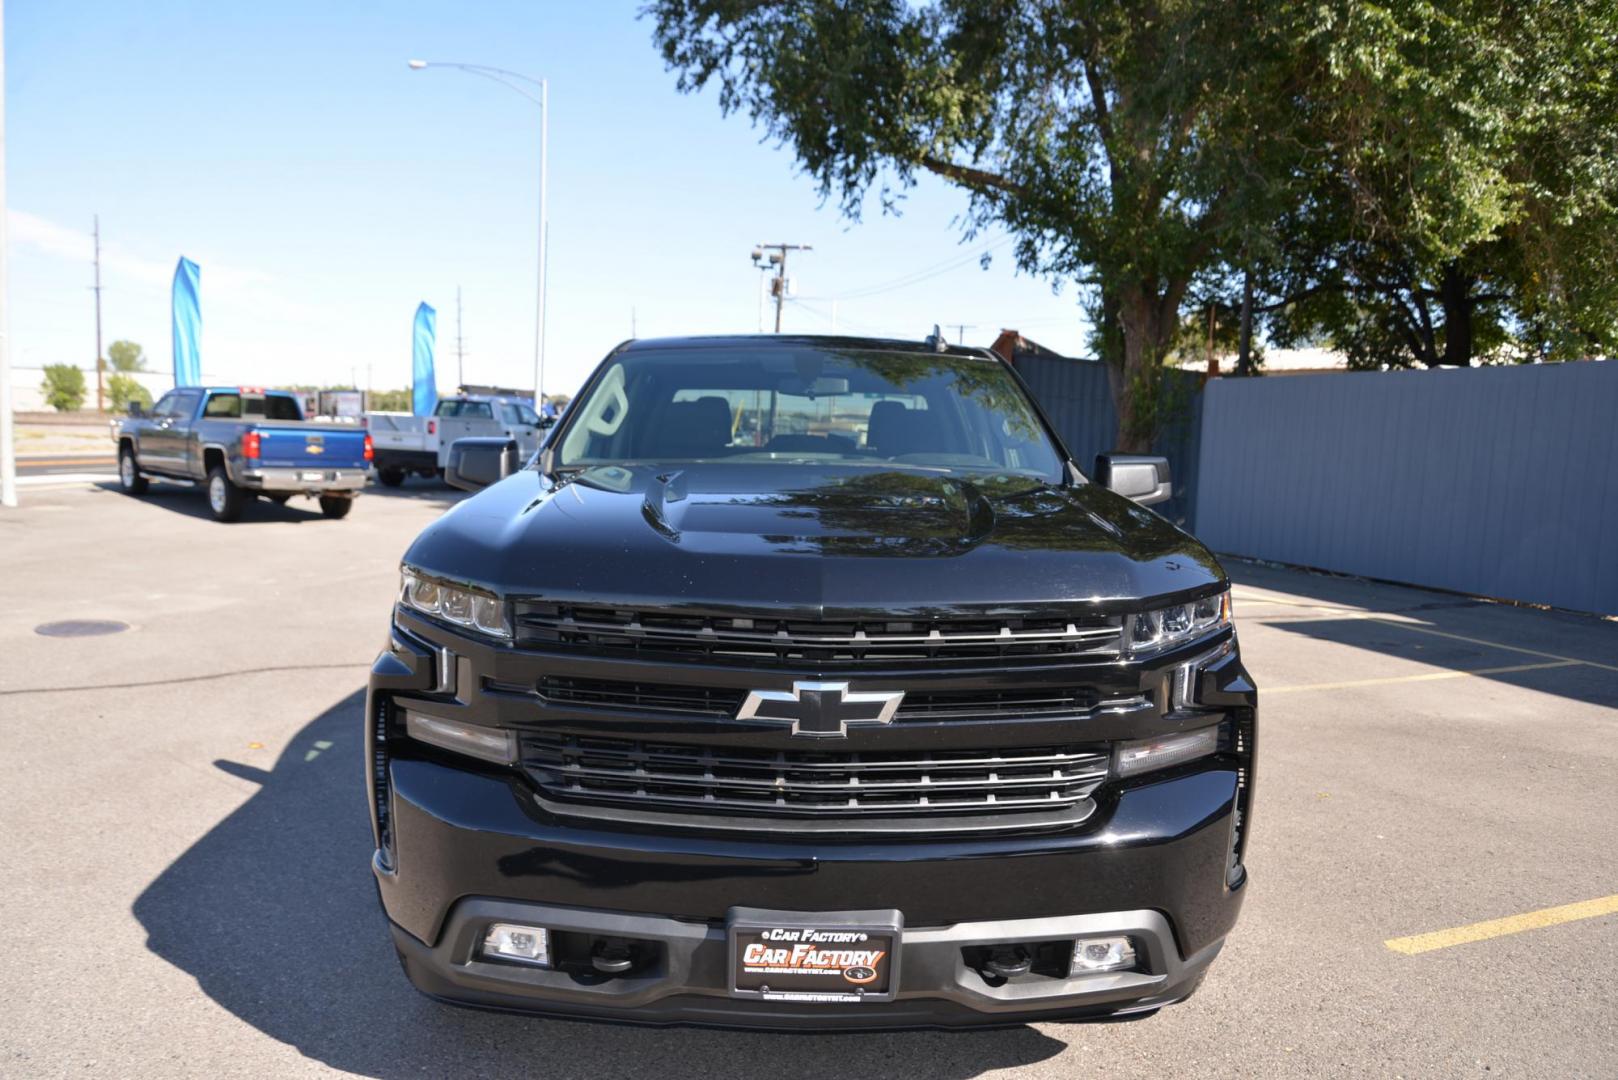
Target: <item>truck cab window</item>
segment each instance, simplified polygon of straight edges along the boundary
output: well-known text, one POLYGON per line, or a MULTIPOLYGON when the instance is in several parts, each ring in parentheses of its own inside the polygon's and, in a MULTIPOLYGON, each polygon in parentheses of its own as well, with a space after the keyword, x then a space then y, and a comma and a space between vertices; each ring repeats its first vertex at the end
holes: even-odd
POLYGON ((242 415, 241 398, 239 394, 231 393, 216 393, 210 395, 205 405, 203 414, 204 418, 237 418, 242 415))

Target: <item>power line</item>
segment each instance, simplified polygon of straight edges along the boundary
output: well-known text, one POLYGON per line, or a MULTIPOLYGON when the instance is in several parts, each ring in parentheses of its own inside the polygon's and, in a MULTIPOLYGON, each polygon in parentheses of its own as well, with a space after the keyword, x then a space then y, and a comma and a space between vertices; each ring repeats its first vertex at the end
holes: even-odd
POLYGON ((860 298, 879 294, 914 285, 959 268, 1008 244, 1014 238, 1008 235, 961 255, 953 256, 947 260, 924 267, 886 282, 829 296, 815 297, 824 300, 836 299, 840 300, 860 298))
POLYGON ((842 315, 832 316, 823 310, 805 302, 798 298, 788 298, 794 306, 836 326, 840 323, 864 336, 902 338, 907 335, 877 329, 867 324, 848 319, 842 315))

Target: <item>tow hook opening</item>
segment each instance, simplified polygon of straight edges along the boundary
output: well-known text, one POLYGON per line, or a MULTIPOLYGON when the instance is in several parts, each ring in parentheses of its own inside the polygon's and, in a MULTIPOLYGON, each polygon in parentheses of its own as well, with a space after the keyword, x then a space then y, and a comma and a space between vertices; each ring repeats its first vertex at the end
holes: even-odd
POLYGON ((656 973, 661 968, 662 944, 654 940, 563 931, 552 931, 553 966, 586 984, 595 985, 612 980, 656 973))
POLYGON ((961 949, 965 967, 977 972, 990 987, 998 987, 1010 982, 1023 982, 1044 978, 1063 979, 1067 977, 1071 955, 1072 941, 1053 941, 969 946, 961 949))

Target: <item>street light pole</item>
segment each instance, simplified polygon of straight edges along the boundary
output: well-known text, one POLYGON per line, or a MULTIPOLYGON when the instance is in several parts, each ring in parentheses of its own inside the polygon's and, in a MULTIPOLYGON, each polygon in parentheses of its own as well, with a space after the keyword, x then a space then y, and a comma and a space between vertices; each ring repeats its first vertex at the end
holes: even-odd
POLYGON ((9 320, 9 301, 6 286, 6 219, 5 178, 4 21, 3 0, 0 0, 0 506, 17 507, 13 419, 12 380, 9 356, 8 326, 9 320))
POLYGON ((421 70, 431 67, 452 68, 489 79, 514 91, 538 105, 540 109, 540 148, 539 204, 534 361, 535 394, 534 407, 536 412, 543 414, 545 396, 543 391, 545 346, 546 297, 548 257, 548 80, 534 78, 504 69, 478 64, 411 59, 406 62, 411 70, 421 70), (517 84, 507 80, 518 80, 538 88, 538 97, 517 84))

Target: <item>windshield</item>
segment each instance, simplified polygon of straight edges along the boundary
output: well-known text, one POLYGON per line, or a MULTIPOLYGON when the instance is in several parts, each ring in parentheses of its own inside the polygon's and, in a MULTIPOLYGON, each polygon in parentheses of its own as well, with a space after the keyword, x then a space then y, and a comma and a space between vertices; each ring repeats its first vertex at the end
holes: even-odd
POLYGON ((921 353, 803 346, 661 348, 627 352, 614 359, 571 412, 557 455, 557 467, 644 463, 713 462, 756 463, 829 462, 954 473, 1016 473, 1055 482, 1061 478, 1060 458, 1019 386, 999 363, 986 359, 921 353))

